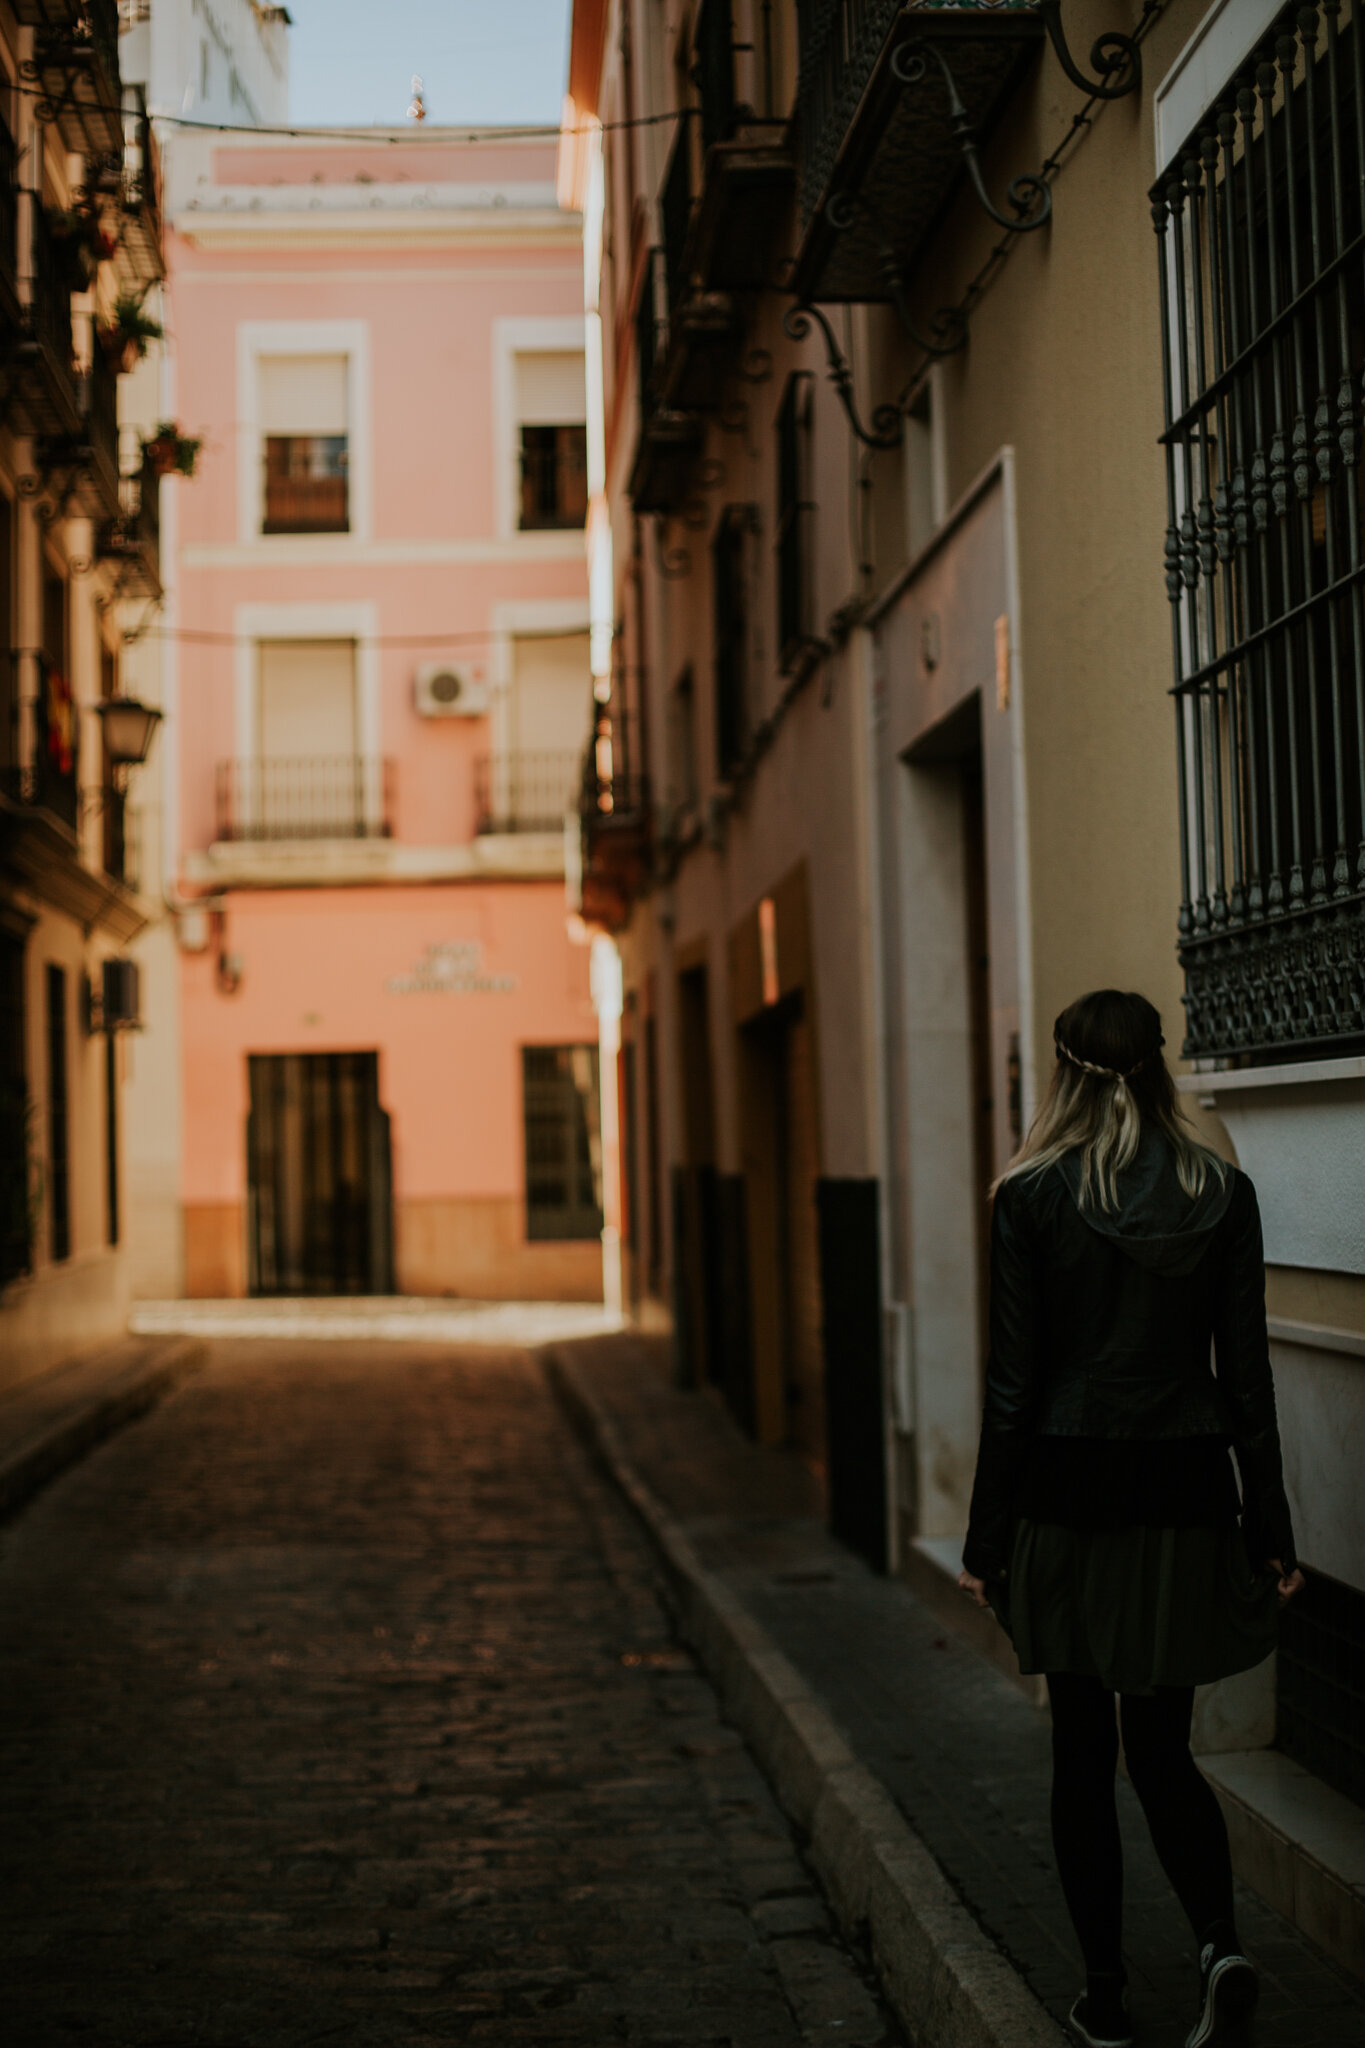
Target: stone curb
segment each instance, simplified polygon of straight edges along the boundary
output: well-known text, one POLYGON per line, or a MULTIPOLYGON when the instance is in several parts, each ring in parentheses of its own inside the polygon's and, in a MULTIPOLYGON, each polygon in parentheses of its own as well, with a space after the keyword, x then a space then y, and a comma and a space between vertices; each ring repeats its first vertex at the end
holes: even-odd
POLYGON ((182 1379, 200 1367, 208 1356, 205 1344, 192 1338, 143 1342, 132 1361, 112 1364, 108 1379, 96 1390, 74 1398, 68 1408, 13 1444, 0 1448, 0 1521, 11 1518, 54 1478, 82 1458, 99 1443, 150 1410, 182 1379))
POLYGON ((683 1630, 716 1684, 728 1715, 752 1748, 788 1814, 809 1838, 811 1856, 845 1932, 867 1935, 885 1992, 915 2048, 1063 2048, 1063 2033, 973 1917, 877 1778, 856 1757, 819 1699, 730 1587, 703 1565, 685 1530, 634 1469, 619 1430, 563 1351, 542 1353, 551 1383, 633 1507, 661 1556, 679 1604, 683 1630))

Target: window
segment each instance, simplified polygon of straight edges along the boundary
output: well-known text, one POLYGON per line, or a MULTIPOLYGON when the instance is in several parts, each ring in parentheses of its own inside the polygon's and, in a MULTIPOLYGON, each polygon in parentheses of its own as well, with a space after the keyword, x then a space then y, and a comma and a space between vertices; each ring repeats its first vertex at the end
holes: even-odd
POLYGON ((912 558, 928 543, 942 521, 943 511, 938 477, 937 422, 937 378, 932 370, 911 398, 903 415, 903 450, 907 555, 912 558))
POLYGON ((670 804, 676 814, 696 807, 699 797, 697 768, 695 691, 693 670, 689 664, 679 675, 670 694, 669 712, 670 740, 668 767, 670 804))
POLYGON ((521 425, 521 502, 520 525, 523 530, 580 528, 584 524, 587 508, 586 425, 521 425))
POLYGON ((0 1286, 30 1268, 32 1221, 31 1215, 32 1175, 29 1150, 28 1107, 25 1038, 24 940, 13 933, 0 930, 0 1286))
POLYGON ((50 1234, 50 1257, 57 1262, 70 1256, 69 1155, 67 1041, 67 978, 64 968, 49 964, 46 971, 48 1082, 48 1179, 50 1234))
POLYGON ((600 1235, 603 1222, 601 1182, 602 1171, 597 1050, 596 1046, 523 1047, 523 1089, 528 1239, 536 1240, 593 1239, 600 1235))
POLYGON ((259 644, 256 713, 257 754, 253 760, 226 765, 220 777, 219 838, 351 838, 381 833, 385 828, 385 798, 382 763, 360 755, 357 723, 356 652, 354 641, 290 639, 259 644))
POLYGON ((815 510, 811 473, 811 455, 814 378, 809 372, 799 372, 788 378, 777 421, 778 462, 777 557, 779 659, 784 672, 791 670, 813 637, 813 526, 815 510))
POLYGON ((1189 1055, 1280 1054, 1365 1041, 1365 654, 1359 388, 1365 357, 1365 302, 1359 264, 1347 260, 1362 230, 1358 21, 1347 27, 1326 7, 1286 8, 1279 19, 1278 64, 1251 62, 1208 110, 1153 189, 1166 363, 1167 591, 1172 609, 1182 872, 1181 941, 1189 1055))
POLYGON ((749 736, 748 691, 747 539, 753 523, 752 507, 732 504, 721 513, 712 547, 713 585, 713 626, 717 774, 725 780, 740 761, 749 736))
POLYGON ((107 1242, 112 1248, 120 1243, 120 1222, 118 1061, 117 1038, 113 1030, 105 1030, 105 1075, 106 1207, 107 1242))
POLYGON ((264 466, 263 534, 346 532, 350 530, 348 443, 348 364, 345 355, 265 357, 259 363, 259 400, 264 466))
POLYGON ((514 358, 516 416, 518 436, 519 524, 521 530, 570 529, 583 526, 587 509, 586 398, 583 354, 576 350, 519 351, 514 358))

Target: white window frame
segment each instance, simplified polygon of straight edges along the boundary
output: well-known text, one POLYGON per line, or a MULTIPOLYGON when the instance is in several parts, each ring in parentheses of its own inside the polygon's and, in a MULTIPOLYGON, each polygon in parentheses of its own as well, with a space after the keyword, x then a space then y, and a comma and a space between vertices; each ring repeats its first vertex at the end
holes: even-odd
POLYGON ((342 554, 355 543, 369 541, 372 530, 371 375, 369 324, 362 320, 298 322, 245 321, 237 328, 238 541, 262 550, 287 555, 301 543, 312 549, 325 542, 342 554), (344 356, 347 362, 348 532, 338 534, 264 535, 261 530, 264 512, 264 460, 259 405, 261 359, 285 356, 344 356))
MULTIPOLYGON (((237 760, 255 762, 259 749, 259 679, 261 643, 290 640, 351 641, 355 644, 356 720, 357 753, 360 758, 379 759, 381 752, 381 663, 378 642, 378 607, 370 602, 249 603, 236 606, 234 614, 234 741, 237 760)), ((367 784, 367 804, 372 811, 382 803, 382 790, 367 784)), ((367 816, 366 825, 376 831, 383 821, 379 816, 367 816)))
MULTIPOLYGON (((586 320, 583 315, 495 319, 493 324, 492 399, 495 532, 500 536, 522 538, 519 522, 520 482, 520 445, 517 414, 515 357, 522 353, 567 352, 583 354, 585 371, 585 426, 587 377, 586 320)), ((545 539, 538 529, 523 536, 534 543, 545 539)))
MULTIPOLYGON (((493 687, 491 733, 493 752, 506 753, 510 736, 508 727, 510 695, 514 668, 514 643, 522 638, 549 637, 591 632, 590 605, 586 598, 514 600, 495 604, 490 611, 491 666, 493 687)), ((588 691, 585 687, 583 744, 586 748, 588 736, 588 691)), ((585 675, 585 685, 591 686, 591 675, 585 675)))
POLYGON ((1282 8, 1285 0, 1215 0, 1157 87, 1153 99, 1156 173, 1164 172, 1201 117, 1216 100, 1282 8))

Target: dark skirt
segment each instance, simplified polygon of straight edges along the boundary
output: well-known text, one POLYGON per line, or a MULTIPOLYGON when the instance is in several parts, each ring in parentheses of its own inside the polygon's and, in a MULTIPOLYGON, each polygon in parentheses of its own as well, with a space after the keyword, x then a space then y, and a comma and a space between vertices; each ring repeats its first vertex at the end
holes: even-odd
POLYGON ((1016 1523, 1008 1581, 996 1610, 1011 1635, 1023 1673, 1065 1672, 1095 1677, 1109 1690, 1131 1693, 1209 1683, 1259 1665, 1275 1648, 1278 1601, 1275 1573, 1251 1566, 1239 1527, 1129 1527, 1113 1530, 1080 1530, 1024 1519, 1016 1523))

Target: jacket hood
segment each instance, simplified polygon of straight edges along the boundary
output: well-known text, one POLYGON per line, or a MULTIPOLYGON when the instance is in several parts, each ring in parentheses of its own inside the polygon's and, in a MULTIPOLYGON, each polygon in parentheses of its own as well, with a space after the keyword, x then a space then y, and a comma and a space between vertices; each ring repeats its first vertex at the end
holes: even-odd
POLYGON ((1192 1198, 1180 1186, 1172 1147, 1159 1131, 1148 1128, 1142 1132, 1135 1157, 1118 1177, 1118 1209, 1104 1211, 1096 1202, 1080 1203, 1081 1161, 1079 1152, 1068 1153, 1058 1166, 1081 1217, 1087 1226, 1145 1269, 1177 1276, 1190 1274, 1199 1263, 1232 1199, 1233 1175, 1231 1169, 1220 1178, 1211 1171, 1198 1195, 1192 1198))

